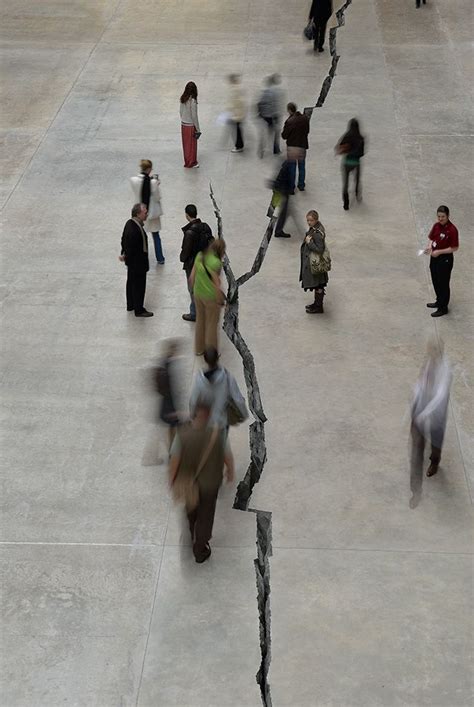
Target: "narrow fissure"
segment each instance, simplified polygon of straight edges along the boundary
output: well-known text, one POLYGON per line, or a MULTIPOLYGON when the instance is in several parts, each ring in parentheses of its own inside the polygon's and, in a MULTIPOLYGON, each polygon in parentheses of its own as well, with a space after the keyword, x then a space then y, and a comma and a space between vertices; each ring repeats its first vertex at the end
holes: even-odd
MULTIPOLYGON (((264 260, 275 226, 276 219, 273 215, 270 219, 250 270, 236 279, 226 254, 223 265, 228 284, 227 300, 222 327, 242 358, 247 391, 249 407, 254 419, 249 429, 250 462, 245 475, 238 485, 233 505, 234 509, 256 513, 256 535, 257 557, 254 561, 256 577, 261 663, 256 675, 256 680, 259 685, 263 707, 273 707, 268 679, 271 657, 270 558, 272 554, 272 512, 250 508, 249 505, 255 484, 259 483, 267 458, 267 452, 264 426, 267 420, 263 409, 257 377, 254 358, 239 330, 239 288, 259 272, 264 260)), ((345 24, 345 12, 353 0, 346 0, 336 13, 337 27, 329 29, 329 44, 331 59, 331 64, 327 75, 324 79, 315 105, 305 110, 311 119, 313 109, 322 107, 330 90, 340 56, 336 52, 337 29, 345 24)), ((223 236, 222 215, 210 183, 210 196, 217 222, 217 233, 219 238, 223 236)))

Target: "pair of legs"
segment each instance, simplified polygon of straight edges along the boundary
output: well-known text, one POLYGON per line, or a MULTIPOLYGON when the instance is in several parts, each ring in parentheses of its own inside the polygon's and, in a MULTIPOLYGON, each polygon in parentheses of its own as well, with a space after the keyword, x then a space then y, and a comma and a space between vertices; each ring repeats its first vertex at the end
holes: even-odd
POLYGON ((233 124, 235 132, 235 145, 234 150, 243 150, 244 144, 242 126, 241 122, 233 121, 233 124))
MULTIPOLYGON (((280 154, 280 127, 278 118, 266 117, 262 117, 263 123, 267 125, 271 140, 273 141, 273 154, 280 154)), ((260 145, 259 152, 262 157, 264 153, 265 144, 266 140, 265 139, 265 125, 262 125, 262 131, 260 141, 260 145)))
POLYGON ((188 291, 190 296, 190 307, 188 316, 184 315, 182 316, 191 321, 196 321, 196 309, 192 285, 190 283, 189 276, 187 272, 186 274, 188 291))
POLYGON ((199 491, 199 502, 197 507, 191 511, 187 511, 187 515, 193 544, 193 552, 197 562, 203 562, 210 554, 209 542, 212 536, 212 532, 217 498, 218 494, 218 489, 205 491, 201 489, 199 491))
POLYGON ((325 291, 324 287, 319 287, 314 290, 314 302, 311 304, 305 307, 307 313, 324 313, 323 304, 324 297, 325 295, 325 291))
POLYGON ((296 174, 298 168, 298 175, 297 186, 300 191, 304 190, 305 186, 305 157, 297 159, 290 162, 290 167, 292 175, 292 184, 295 185, 294 188, 296 187, 296 174))
POLYGON ((435 257, 430 257, 430 272, 433 285, 436 295, 436 303, 439 311, 447 312, 450 299, 450 279, 454 260, 452 254, 435 257))
MULTIPOLYGON (((416 506, 421 495, 423 472, 423 463, 425 444, 425 436, 414 423, 412 423, 411 432, 411 449, 410 472, 410 486, 412 494, 412 499, 410 503, 412 507, 416 506)), ((427 476, 432 476, 437 472, 441 457, 441 452, 444 430, 440 429, 430 430, 431 452, 430 459, 431 463, 427 471, 427 476)))
MULTIPOLYGON (((419 8, 421 4, 420 0, 416 0, 416 8, 419 8)), ((426 4, 426 0, 422 0, 423 4, 426 4)))
POLYGON ((160 234, 157 230, 157 232, 152 232, 152 234, 156 259, 158 264, 165 264, 165 259, 162 248, 162 244, 160 234))
POLYGON ((197 147, 196 130, 194 125, 189 125, 181 124, 181 130, 184 159, 184 168, 191 168, 197 166, 197 147))
POLYGON ((313 20, 314 32, 314 51, 318 51, 322 52, 324 48, 325 35, 326 29, 327 21, 319 20, 313 20))
POLYGON ((200 356, 207 348, 212 347, 218 349, 218 330, 221 307, 216 301, 202 299, 195 296, 196 318, 195 345, 195 353, 200 356))
POLYGON ((356 165, 352 165, 342 164, 343 188, 343 201, 344 209, 347 210, 349 209, 349 176, 352 171, 355 171, 355 193, 358 200, 361 198, 360 175, 360 164, 356 165))
POLYGON ((144 306, 144 300, 146 285, 146 271, 136 271, 128 267, 127 270, 126 295, 127 305, 127 310, 130 311, 134 310, 136 317, 145 311, 144 306))

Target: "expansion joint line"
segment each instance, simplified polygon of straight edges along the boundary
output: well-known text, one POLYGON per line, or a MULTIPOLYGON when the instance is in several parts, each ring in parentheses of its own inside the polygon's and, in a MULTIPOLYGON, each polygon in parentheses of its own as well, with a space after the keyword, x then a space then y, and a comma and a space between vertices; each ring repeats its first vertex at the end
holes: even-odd
MULTIPOLYGON (((260 480, 267 457, 264 425, 267 420, 263 409, 253 356, 239 329, 239 288, 258 273, 262 265, 273 234, 276 219, 272 214, 260 244, 251 269, 237 279, 233 273, 228 256, 224 256, 223 267, 228 283, 227 299, 224 316, 223 327, 226 334, 237 350, 242 359, 249 407, 254 419, 249 428, 250 462, 245 475, 238 485, 233 505, 234 509, 256 513, 256 535, 257 557, 254 561, 256 576, 261 662, 256 677, 260 690, 263 707, 272 707, 272 703, 268 676, 271 659, 270 562, 272 551, 272 512, 250 508, 249 505, 254 487, 260 480)), ((337 27, 329 29, 329 40, 331 60, 330 68, 322 84, 315 106, 304 110, 311 117, 314 108, 322 107, 331 87, 339 59, 336 49, 336 41, 337 29, 345 24, 345 11, 353 0, 345 0, 344 4, 336 11, 337 27)), ((223 236, 222 214, 215 198, 212 183, 210 183, 210 196, 216 218, 218 239, 223 236)))

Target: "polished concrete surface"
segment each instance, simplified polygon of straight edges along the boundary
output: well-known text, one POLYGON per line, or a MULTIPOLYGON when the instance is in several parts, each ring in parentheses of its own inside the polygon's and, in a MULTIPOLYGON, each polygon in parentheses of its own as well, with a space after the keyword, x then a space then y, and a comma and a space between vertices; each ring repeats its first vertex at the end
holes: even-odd
MULTIPOLYGON (((267 224, 268 178, 276 168, 271 157, 256 158, 256 123, 247 121, 247 151, 231 155, 215 118, 225 107, 227 73, 242 72, 250 105, 265 75, 279 70, 288 96, 302 107, 314 104, 330 63, 329 53, 315 56, 301 38, 309 1, 233 2, 98 0, 57 1, 4 0, 1 12, 3 101, 2 106, 2 343, 3 459, 2 564, 3 591, 1 704, 7 707, 50 707, 66 704, 88 707, 253 707, 262 703, 255 675, 260 665, 259 620, 254 566, 256 534, 255 514, 232 510, 235 488, 223 487, 216 516, 212 559, 202 567, 194 564, 181 514, 171 505, 143 387, 143 371, 155 355, 158 341, 169 336, 185 337, 183 387, 188 389, 196 362, 191 357, 192 327, 180 319, 189 299, 178 260, 184 204, 195 201, 202 217, 214 226, 209 180, 221 207, 230 260, 236 276, 249 269, 267 224), (155 318, 137 321, 124 308, 124 271, 117 259, 121 230, 132 202, 128 181, 142 157, 151 157, 162 180, 165 266, 149 273, 147 303, 155 318), (183 171, 178 118, 178 96, 187 80, 196 80, 200 93, 200 170, 183 171)), ((306 192, 294 196, 296 222, 289 221, 291 241, 272 240, 260 273, 240 289, 240 329, 254 356, 265 413, 268 460, 250 506, 272 512, 270 691, 274 707, 377 707, 406 706, 468 707, 472 698, 472 569, 471 500, 473 488, 472 312, 472 6, 470 0, 433 0, 417 11, 413 0, 353 0, 337 33, 339 67, 325 105, 312 116, 306 192), (408 404, 429 336, 443 338, 455 372, 441 471, 425 483, 420 506, 409 509, 408 404), (451 314, 433 321, 424 305, 432 298, 426 259, 416 257, 441 202, 449 205, 462 241, 453 270, 451 314), (326 227, 333 263, 324 316, 308 316, 303 307, 309 300, 298 285, 300 239, 309 208, 317 208, 326 227), (363 168, 363 203, 342 211, 339 166, 332 149, 352 116, 359 117, 369 142, 363 168)), ((249 458, 247 426, 231 431, 239 480, 245 473, 249 458)), ((222 335, 223 360, 244 387, 242 363, 231 343, 222 335)))

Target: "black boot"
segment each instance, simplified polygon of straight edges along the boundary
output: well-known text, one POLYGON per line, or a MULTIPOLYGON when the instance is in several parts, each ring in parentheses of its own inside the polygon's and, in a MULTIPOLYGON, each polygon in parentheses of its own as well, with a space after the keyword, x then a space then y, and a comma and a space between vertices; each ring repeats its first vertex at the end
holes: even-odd
POLYGON ((314 296, 314 302, 312 305, 306 306, 306 311, 309 313, 324 313, 323 304, 324 294, 324 290, 320 292, 315 291, 314 296))

